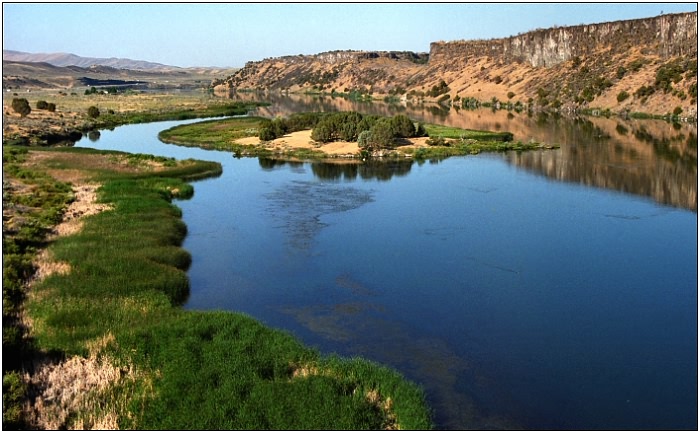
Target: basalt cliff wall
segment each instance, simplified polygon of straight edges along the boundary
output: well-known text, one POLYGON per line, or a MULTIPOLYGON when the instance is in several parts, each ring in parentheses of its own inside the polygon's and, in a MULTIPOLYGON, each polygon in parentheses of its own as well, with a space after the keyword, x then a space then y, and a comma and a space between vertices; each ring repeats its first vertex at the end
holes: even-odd
POLYGON ((652 18, 535 30, 519 35, 501 39, 441 42, 433 42, 430 47, 430 62, 444 62, 457 58, 466 59, 487 56, 502 62, 515 62, 526 63, 534 67, 550 67, 568 61, 575 57, 592 56, 606 50, 609 55, 624 54, 635 48, 643 48, 647 54, 654 54, 664 59, 680 56, 697 57, 697 13, 664 15, 652 18))
POLYGON ((226 91, 245 89, 290 92, 363 93, 378 97, 389 96, 412 103, 431 102, 447 106, 463 106, 466 100, 502 105, 520 105, 529 109, 568 112, 599 109, 622 113, 639 112, 664 115, 676 112, 685 117, 697 118, 697 47, 698 35, 697 12, 662 15, 650 18, 535 30, 502 39, 437 42, 431 43, 429 53, 391 52, 336 51, 312 55, 288 56, 251 62, 231 76, 213 84, 217 90, 226 91))

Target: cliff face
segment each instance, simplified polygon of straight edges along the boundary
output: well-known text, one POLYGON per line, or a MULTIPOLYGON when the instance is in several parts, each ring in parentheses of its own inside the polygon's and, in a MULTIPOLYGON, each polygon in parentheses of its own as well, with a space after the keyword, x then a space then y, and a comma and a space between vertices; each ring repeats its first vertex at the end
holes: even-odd
POLYGON ((652 18, 537 30, 509 38, 478 41, 435 42, 430 45, 430 62, 443 62, 457 58, 466 59, 486 56, 497 59, 502 62, 514 62, 527 63, 534 67, 552 67, 576 57, 592 56, 606 49, 609 55, 617 55, 624 54, 637 47, 644 47, 649 54, 654 54, 663 59, 680 56, 697 57, 697 13, 666 15, 652 18))
POLYGON ((697 118, 697 13, 663 15, 652 18, 536 30, 508 38, 470 41, 435 42, 430 45, 430 53, 337 51, 308 56, 289 56, 249 63, 235 74, 218 84, 218 89, 258 89, 263 90, 344 92, 357 91, 379 95, 394 95, 405 99, 434 100, 440 97, 443 104, 458 104, 466 99, 504 103, 519 103, 535 109, 574 111, 582 108, 665 114, 680 110, 683 116, 697 118), (448 87, 439 86, 443 80, 448 87), (436 95, 435 86, 441 88, 436 95))

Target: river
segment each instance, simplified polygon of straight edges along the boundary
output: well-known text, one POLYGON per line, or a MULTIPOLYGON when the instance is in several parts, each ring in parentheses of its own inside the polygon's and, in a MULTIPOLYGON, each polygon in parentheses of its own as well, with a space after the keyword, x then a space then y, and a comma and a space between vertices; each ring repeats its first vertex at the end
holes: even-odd
POLYGON ((367 164, 288 163, 254 158, 236 159, 229 153, 166 145, 157 141, 157 133, 182 121, 126 126, 103 132, 98 140, 84 139, 77 145, 222 162, 222 176, 195 183, 195 197, 178 203, 189 231, 184 246, 192 255, 191 292, 186 309, 243 311, 271 326, 287 330, 324 353, 360 356, 392 366, 425 388, 438 429, 651 430, 697 429, 697 131, 695 125, 672 125, 665 122, 594 118, 574 120, 486 110, 464 111, 354 103, 337 98, 286 97, 276 99, 260 113, 271 116, 300 111, 345 109, 388 114, 403 112, 420 120, 476 129, 509 130, 518 138, 560 143, 559 150, 455 157, 440 161, 367 164))

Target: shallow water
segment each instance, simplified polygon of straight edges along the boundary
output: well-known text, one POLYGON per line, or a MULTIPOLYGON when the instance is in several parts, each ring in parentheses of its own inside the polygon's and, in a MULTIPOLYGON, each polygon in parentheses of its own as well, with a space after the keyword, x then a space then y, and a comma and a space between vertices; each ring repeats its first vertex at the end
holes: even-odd
POLYGON ((272 326, 285 329, 324 352, 363 356, 392 366, 425 387, 438 427, 445 429, 664 429, 697 429, 697 213, 680 204, 670 206, 650 195, 628 193, 549 175, 517 161, 524 158, 541 161, 559 158, 560 167, 571 166, 572 144, 557 151, 459 157, 437 162, 339 166, 320 163, 278 163, 250 158, 236 159, 229 154, 160 144, 155 135, 176 121, 106 130, 98 141, 79 145, 220 161, 224 166, 222 177, 196 182, 194 198, 178 202, 189 231, 184 247, 192 253, 191 294, 185 308, 241 310, 272 326))

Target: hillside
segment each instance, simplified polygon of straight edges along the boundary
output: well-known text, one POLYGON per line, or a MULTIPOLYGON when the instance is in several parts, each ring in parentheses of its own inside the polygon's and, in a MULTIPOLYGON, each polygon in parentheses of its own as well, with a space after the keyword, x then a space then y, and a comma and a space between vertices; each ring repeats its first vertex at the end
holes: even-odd
POLYGON ((433 42, 429 53, 337 51, 307 56, 288 56, 247 63, 244 67, 226 79, 216 83, 216 90, 224 92, 245 89, 292 92, 316 91, 346 93, 357 92, 379 97, 391 95, 412 102, 431 101, 461 106, 476 101, 500 104, 520 104, 536 110, 553 110, 569 112, 585 109, 609 109, 615 112, 640 112, 654 114, 681 113, 681 117, 697 118, 697 13, 663 15, 651 18, 536 30, 508 38, 470 41, 433 42))

